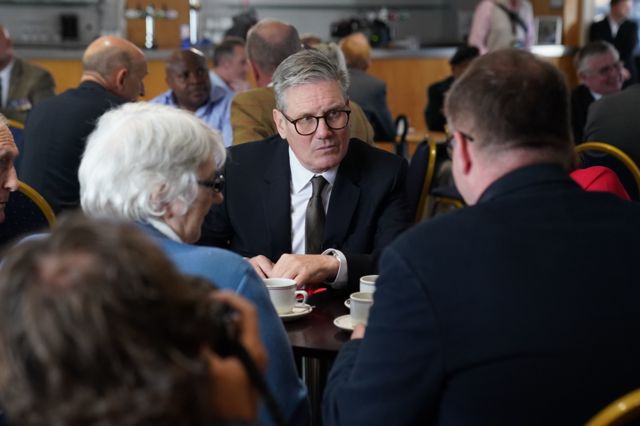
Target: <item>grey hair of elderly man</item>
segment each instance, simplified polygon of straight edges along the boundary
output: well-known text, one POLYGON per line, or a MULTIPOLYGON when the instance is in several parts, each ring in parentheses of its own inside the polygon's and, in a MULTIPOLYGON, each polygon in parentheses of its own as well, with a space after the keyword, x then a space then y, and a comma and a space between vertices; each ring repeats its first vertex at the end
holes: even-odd
POLYGON ((326 54, 320 51, 311 49, 305 50, 293 55, 279 66, 273 76, 273 86, 276 97, 276 108, 280 110, 286 111, 285 94, 288 89, 310 83, 325 82, 337 82, 345 100, 348 99, 347 92, 349 84, 349 76, 347 72, 344 68, 339 67, 338 62, 333 60, 326 54))
POLYGON ((171 205, 179 205, 182 211, 186 212, 195 199, 197 192, 197 171, 205 162, 213 160, 217 170, 221 169, 226 159, 226 154, 220 135, 190 113, 167 106, 145 103, 128 103, 103 115, 89 138, 79 171, 79 178, 81 190, 81 204, 84 211, 97 216, 115 217, 142 222, 161 219, 171 205))

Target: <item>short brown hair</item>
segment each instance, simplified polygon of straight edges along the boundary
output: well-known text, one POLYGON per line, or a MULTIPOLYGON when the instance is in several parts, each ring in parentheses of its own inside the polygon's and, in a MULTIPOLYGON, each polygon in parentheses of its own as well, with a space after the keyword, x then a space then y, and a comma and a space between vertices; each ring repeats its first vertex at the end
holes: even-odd
POLYGON ((515 49, 504 49, 487 54, 474 60, 462 76, 456 80, 448 93, 445 103, 445 111, 448 121, 455 130, 463 131, 475 138, 479 147, 488 150, 530 149, 551 161, 567 165, 573 149, 570 135, 568 89, 563 76, 554 66, 528 52, 515 49))
POLYGON ((192 286, 188 278, 178 273, 159 248, 132 226, 104 221, 97 222, 78 216, 62 219, 49 236, 25 242, 11 250, 0 272, 0 399, 11 423, 28 426, 93 424, 127 426, 148 424, 191 426, 207 424, 211 419, 206 407, 210 397, 211 380, 206 359, 202 354, 203 340, 185 331, 202 299, 208 300, 201 286, 192 286))
POLYGON ((262 71, 266 73, 272 74, 281 62, 286 58, 300 50, 302 46, 297 29, 293 26, 280 21, 269 19, 263 19, 251 28, 248 33, 246 46, 248 58, 262 71))

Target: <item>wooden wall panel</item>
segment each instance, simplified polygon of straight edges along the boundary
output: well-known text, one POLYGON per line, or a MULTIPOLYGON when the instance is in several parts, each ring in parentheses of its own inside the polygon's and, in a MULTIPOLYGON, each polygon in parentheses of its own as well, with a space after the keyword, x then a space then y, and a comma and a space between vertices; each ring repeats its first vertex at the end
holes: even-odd
MULTIPOLYGON (((180 25, 189 23, 189 4, 188 0, 164 0, 160 5, 158 1, 151 0, 127 0, 127 9, 133 9, 146 8, 148 4, 153 4, 156 8, 160 6, 177 11, 178 15, 177 19, 155 19, 156 48, 161 49, 175 49, 180 47, 180 25)), ((145 23, 144 19, 127 19, 127 38, 140 47, 144 47, 145 29, 145 23)))

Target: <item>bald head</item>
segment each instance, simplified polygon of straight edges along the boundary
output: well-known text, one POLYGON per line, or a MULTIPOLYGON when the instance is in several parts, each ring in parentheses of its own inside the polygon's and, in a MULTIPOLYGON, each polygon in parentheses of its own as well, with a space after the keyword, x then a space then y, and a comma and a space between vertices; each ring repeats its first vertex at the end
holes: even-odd
POLYGON ((83 65, 83 81, 90 80, 99 83, 109 91, 128 100, 134 100, 145 93, 142 81, 147 72, 147 68, 143 52, 129 41, 115 36, 104 36, 97 39, 88 46, 83 55, 82 61, 83 65))
POLYGON ((4 69, 11 61, 13 58, 13 45, 8 30, 4 26, 0 25, 0 70, 4 69))
POLYGON ((340 47, 344 54, 346 61, 348 67, 358 69, 365 71, 367 70, 370 64, 370 52, 371 50, 370 45, 366 37, 363 33, 355 33, 343 38, 340 42, 340 47))
POLYGON ((301 49, 301 43, 298 32, 295 27, 284 22, 270 19, 263 19, 251 28, 247 35, 247 54, 255 73, 257 73, 256 78, 258 85, 264 86, 270 82, 272 74, 280 63, 285 59, 301 49))

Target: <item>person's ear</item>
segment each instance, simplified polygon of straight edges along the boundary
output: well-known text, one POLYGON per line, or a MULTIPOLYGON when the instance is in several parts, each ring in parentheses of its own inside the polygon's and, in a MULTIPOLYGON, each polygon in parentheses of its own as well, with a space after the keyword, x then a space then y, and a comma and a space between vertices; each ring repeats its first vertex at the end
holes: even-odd
POLYGON ((256 83, 257 84, 259 80, 259 71, 254 62, 249 59, 248 58, 248 62, 250 66, 252 74, 256 83))
POLYGON ((128 75, 128 71, 126 68, 122 68, 117 71, 115 80, 116 86, 119 92, 124 88, 126 78, 128 75))
POLYGON ((273 119, 276 125, 278 133, 282 139, 286 139, 286 133, 287 135, 286 129, 287 121, 286 119, 280 111, 274 108, 272 112, 273 119))
POLYGON ((471 172, 473 164, 473 157, 470 151, 470 143, 465 135, 458 131, 454 131, 453 137, 454 135, 455 142, 458 146, 458 149, 454 150, 454 154, 459 165, 459 169, 463 174, 467 175, 471 172))

